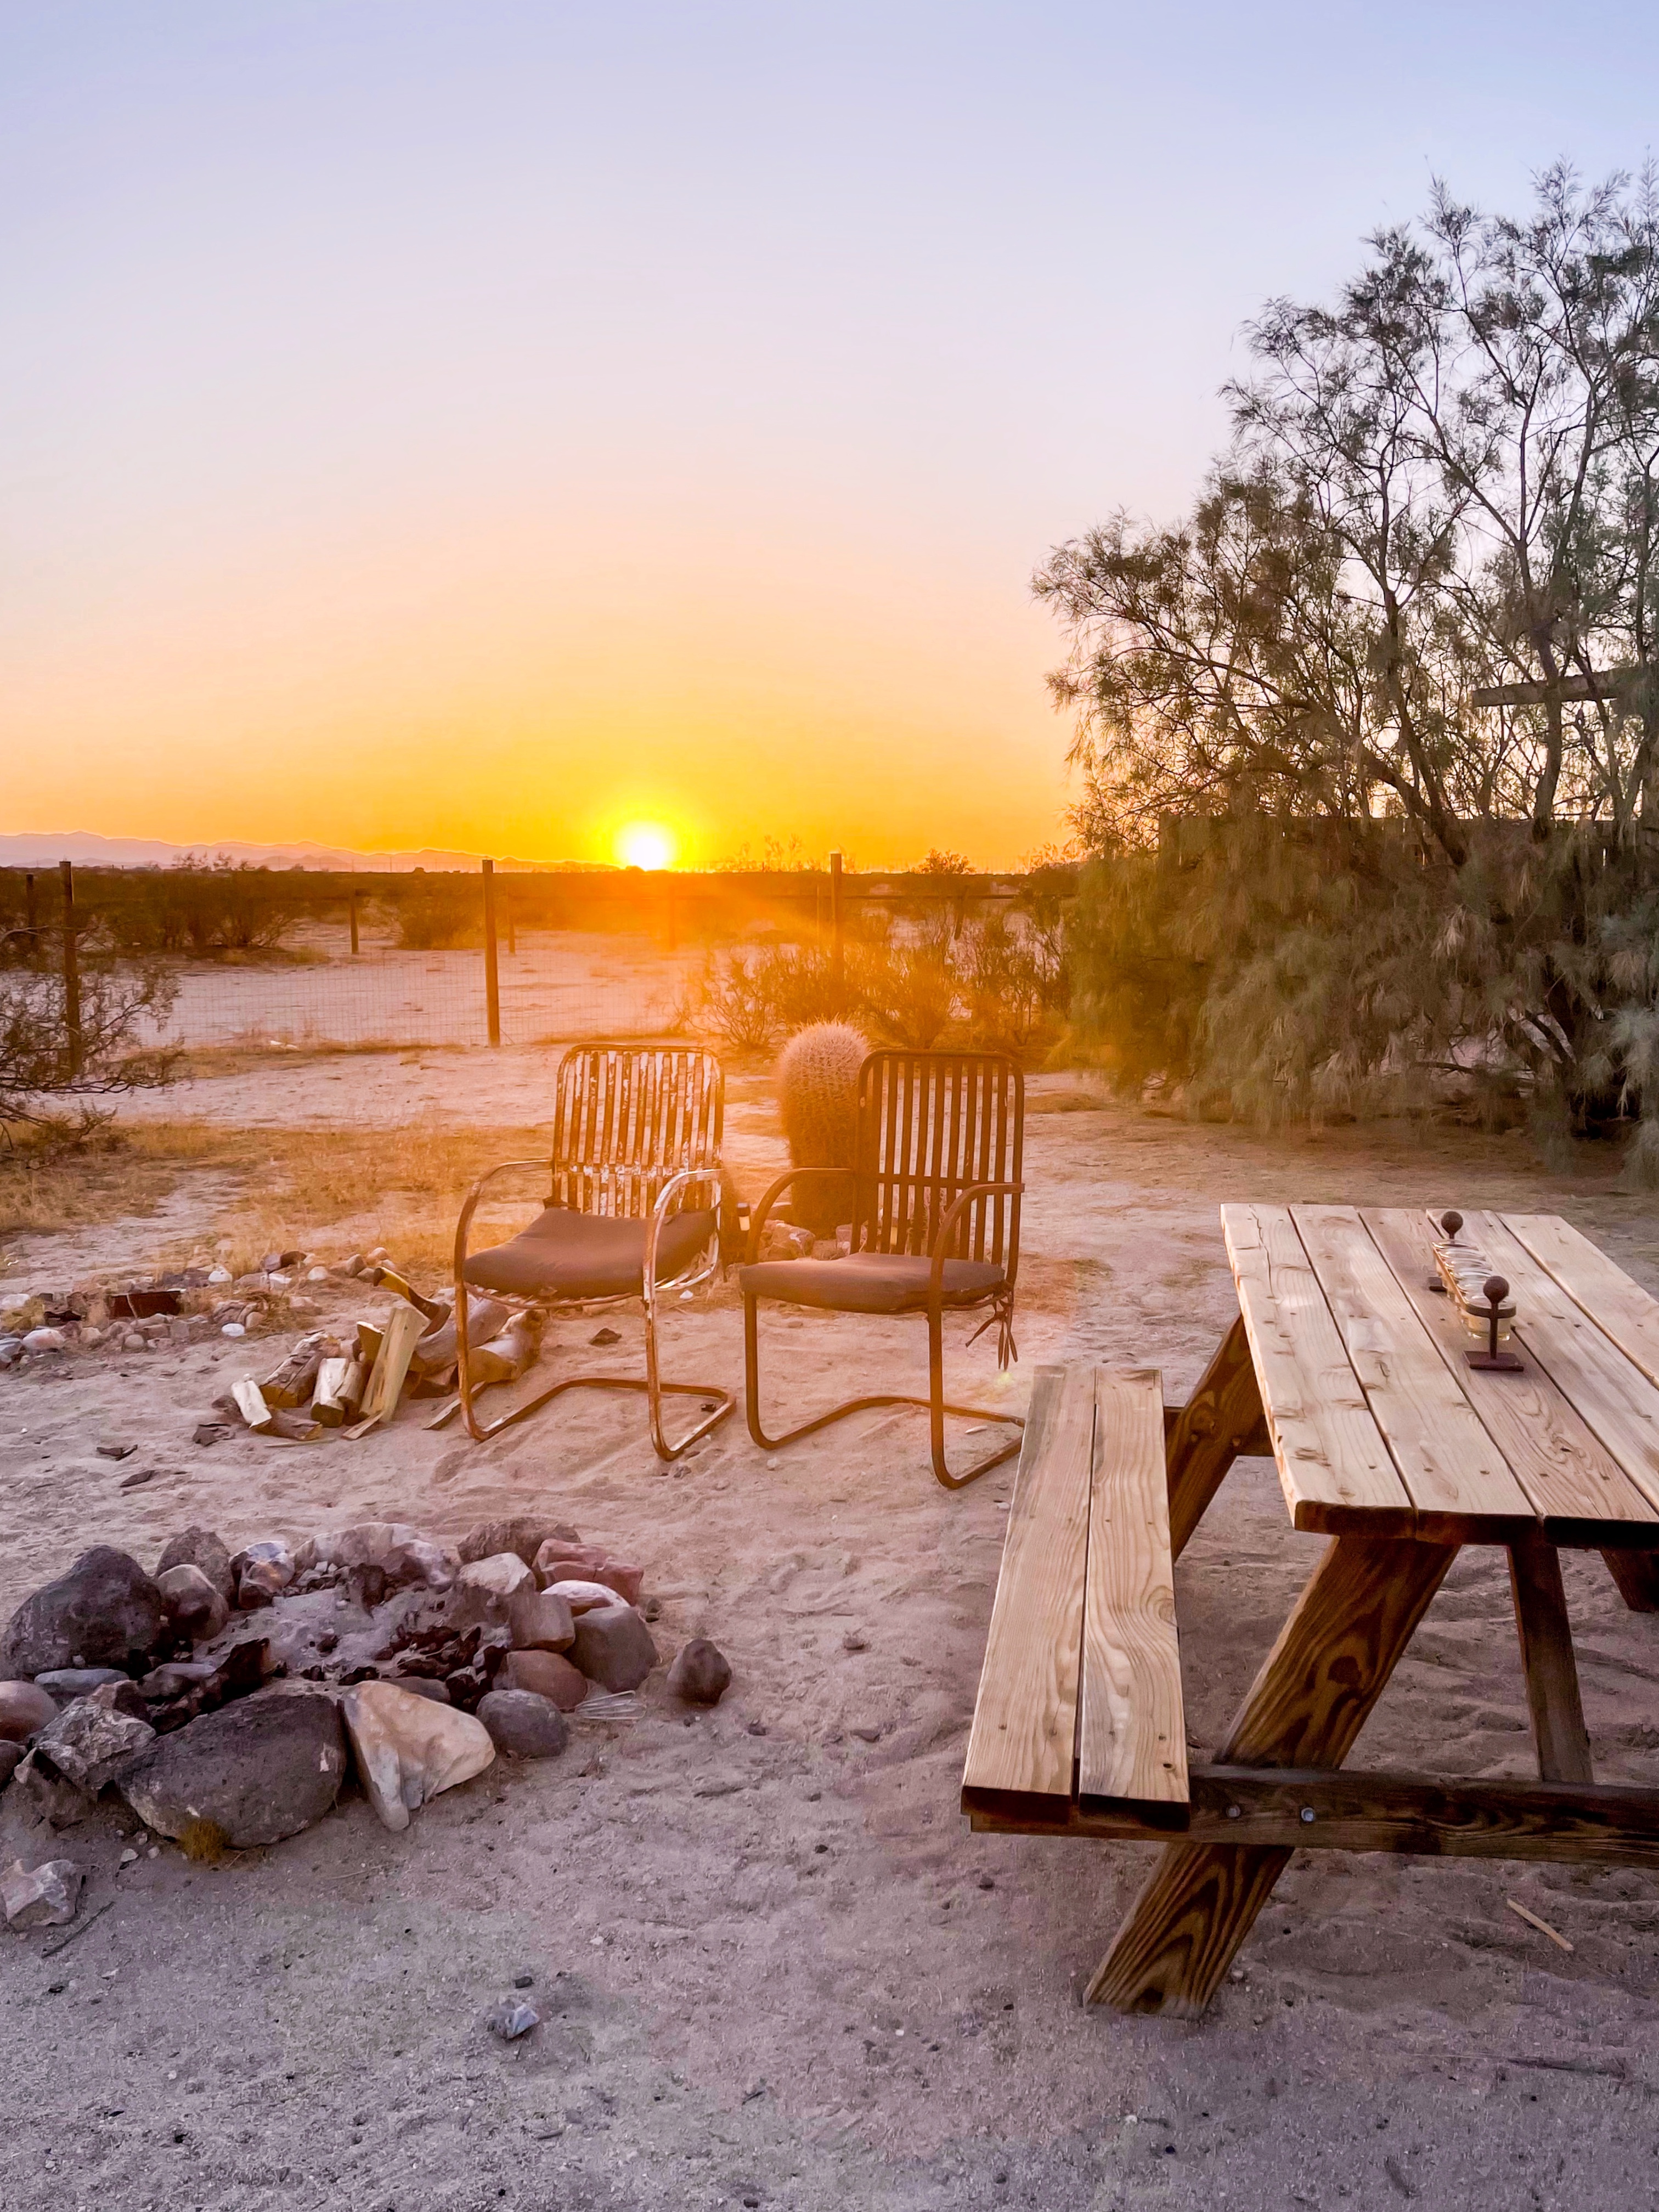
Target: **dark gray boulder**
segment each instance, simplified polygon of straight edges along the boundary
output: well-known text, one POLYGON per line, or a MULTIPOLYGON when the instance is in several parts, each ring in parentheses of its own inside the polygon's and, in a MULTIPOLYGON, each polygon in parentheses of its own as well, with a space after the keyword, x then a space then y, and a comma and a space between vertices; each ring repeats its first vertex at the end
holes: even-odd
POLYGON ((306 1684, 286 1684, 255 1692, 198 1717, 158 1741, 120 1781, 120 1791, 140 1818, 156 1832, 210 1846, 240 1848, 272 1844, 306 1828, 332 1808, 345 1775, 347 1757, 343 1729, 335 1699, 325 1690, 306 1684))
POLYGON ((229 1553, 216 1534, 199 1525, 193 1525, 173 1537, 163 1550, 156 1569, 156 1577, 180 1565, 198 1568, 223 1598, 228 1609, 235 1607, 236 1583, 229 1553))
POLYGON ((106 1666, 130 1672, 143 1668, 167 1629, 161 1593, 135 1560, 115 1548, 100 1545, 84 1553, 63 1577, 35 1591, 12 1616, 0 1645, 0 1676, 32 1679, 52 1670, 106 1666))
POLYGON ((694 1638, 683 1646, 671 1666, 667 1678, 668 1691, 687 1702, 708 1706, 717 1704, 732 1680, 732 1667, 715 1644, 706 1638, 694 1638))
POLYGON ((538 1759, 556 1756, 564 1750, 569 1740, 569 1725, 563 1713, 546 1698, 529 1691, 507 1689, 489 1691, 478 1703, 476 1717, 485 1725, 497 1750, 509 1758, 538 1759))
POLYGON ((619 1601, 612 1605, 596 1607, 574 1617, 573 1642, 567 1656, 582 1674, 608 1690, 620 1692, 635 1689, 658 1663, 659 1655, 649 1631, 641 1614, 630 1605, 619 1601))

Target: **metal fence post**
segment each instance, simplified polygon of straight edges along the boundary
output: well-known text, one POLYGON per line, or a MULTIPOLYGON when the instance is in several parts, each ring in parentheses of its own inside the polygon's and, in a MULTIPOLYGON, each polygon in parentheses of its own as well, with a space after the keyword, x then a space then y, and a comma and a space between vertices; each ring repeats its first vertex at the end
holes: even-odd
POLYGON ((494 863, 491 858, 483 859, 485 982, 489 1042, 491 1047, 501 1046, 501 1030, 494 863))
POLYGON ((842 854, 837 848, 830 854, 830 883, 831 971, 832 983, 838 1003, 844 999, 845 983, 842 891, 842 854))
POLYGON ((72 864, 66 860, 60 864, 63 894, 63 951, 65 1030, 69 1078, 73 1082, 81 1076, 83 1057, 81 995, 72 864))

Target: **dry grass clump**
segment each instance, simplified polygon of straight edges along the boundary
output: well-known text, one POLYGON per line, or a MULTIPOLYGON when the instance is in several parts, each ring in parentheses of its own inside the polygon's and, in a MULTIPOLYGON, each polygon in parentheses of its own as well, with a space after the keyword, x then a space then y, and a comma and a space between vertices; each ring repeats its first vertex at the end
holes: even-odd
POLYGON ((173 1191, 181 1172, 191 1168, 245 1164, 253 1154, 247 1134, 204 1122, 139 1123, 128 1129, 100 1131, 79 1147, 66 1151, 51 1134, 21 1129, 8 1131, 9 1142, 0 1143, 0 1235, 52 1232, 109 1223, 152 1212, 173 1191))

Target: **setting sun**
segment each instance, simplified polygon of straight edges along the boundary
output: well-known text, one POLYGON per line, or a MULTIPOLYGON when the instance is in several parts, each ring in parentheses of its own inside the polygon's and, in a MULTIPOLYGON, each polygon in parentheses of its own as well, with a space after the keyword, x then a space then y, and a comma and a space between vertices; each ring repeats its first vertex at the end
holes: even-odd
POLYGON ((615 848, 617 858, 623 866, 650 871, 665 869, 672 865, 677 852, 677 842, 672 832, 659 823, 634 823, 626 825, 616 835, 615 848))

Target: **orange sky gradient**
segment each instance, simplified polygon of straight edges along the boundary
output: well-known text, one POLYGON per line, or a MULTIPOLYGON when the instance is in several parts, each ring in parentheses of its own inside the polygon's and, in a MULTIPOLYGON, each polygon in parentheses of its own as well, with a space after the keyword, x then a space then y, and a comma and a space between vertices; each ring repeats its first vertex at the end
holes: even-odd
POLYGON ((1064 836, 1067 730, 1042 684, 1064 646, 1028 588, 1048 550, 1121 506, 1161 518, 1186 510, 1227 428, 1220 385, 1246 365, 1241 327, 1270 295, 1328 299, 1373 228, 1419 212, 1437 172, 1469 198, 1515 206, 1536 167, 1565 152, 1597 176, 1648 144, 1659 19, 1625 0, 1583 0, 1568 39, 1542 0, 1463 9, 1397 0, 1380 69, 1374 17, 1291 0, 1257 7, 862 0, 778 9, 755 0, 83 0, 0 12, 0 830, 485 853, 608 862, 628 822, 664 823, 692 866, 777 841, 893 867, 941 846, 1000 868, 1064 836))

